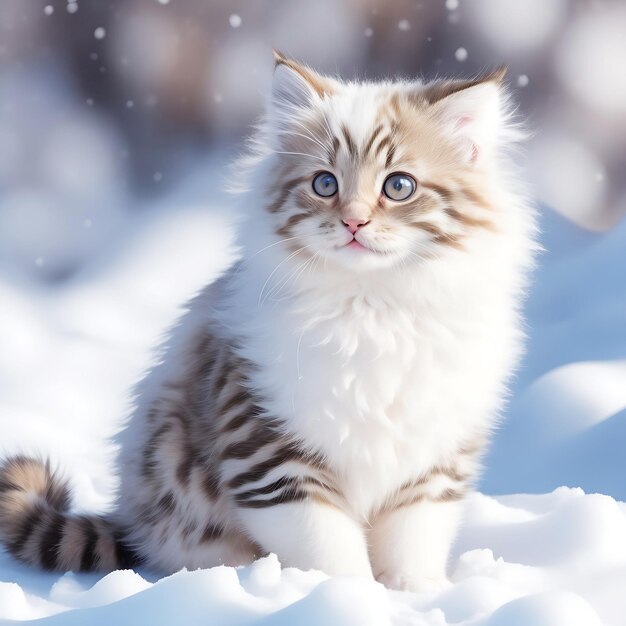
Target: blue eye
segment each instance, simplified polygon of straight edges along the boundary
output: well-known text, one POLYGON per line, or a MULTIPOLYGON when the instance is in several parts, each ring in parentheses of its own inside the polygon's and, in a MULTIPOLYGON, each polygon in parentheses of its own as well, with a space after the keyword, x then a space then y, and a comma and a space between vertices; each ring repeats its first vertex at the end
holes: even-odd
POLYGON ((323 197, 330 197, 336 194, 338 190, 338 185, 337 180, 334 175, 328 172, 321 172, 315 176, 312 183, 312 187, 316 194, 323 197))
POLYGON ((393 174, 388 176, 383 185, 383 193, 390 199, 396 201, 402 201, 407 199, 415 192, 416 184, 413 178, 405 174, 393 174))

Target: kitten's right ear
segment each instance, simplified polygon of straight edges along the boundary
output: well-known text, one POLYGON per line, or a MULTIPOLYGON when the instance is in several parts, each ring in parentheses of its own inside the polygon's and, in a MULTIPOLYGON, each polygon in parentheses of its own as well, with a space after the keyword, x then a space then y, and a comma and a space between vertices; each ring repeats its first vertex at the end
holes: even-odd
POLYGON ((312 108, 317 101, 335 93, 338 85, 334 80, 320 75, 307 67, 287 58, 275 49, 274 52, 275 67, 272 84, 271 106, 273 113, 281 117, 290 117, 299 110, 312 108))

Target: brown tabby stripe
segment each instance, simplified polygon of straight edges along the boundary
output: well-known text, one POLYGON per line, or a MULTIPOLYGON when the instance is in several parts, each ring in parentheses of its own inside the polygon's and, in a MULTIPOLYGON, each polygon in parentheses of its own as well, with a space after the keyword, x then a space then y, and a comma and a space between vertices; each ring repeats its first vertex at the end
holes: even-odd
POLYGON ((344 137, 346 143, 347 149, 351 157, 356 158, 358 154, 356 145, 346 125, 342 125, 342 133, 344 137))
POLYGON ((494 226, 492 222, 488 220, 473 217, 463 213, 451 207, 447 207, 445 211, 447 215, 466 226, 484 228, 489 230, 493 230, 494 226))
POLYGON ((203 477, 202 482, 202 488, 209 499, 215 500, 221 495, 221 487, 217 472, 214 468, 208 468, 203 477))
POLYGON ((434 500, 438 502, 444 502, 457 501, 462 499, 465 497, 466 493, 464 489, 453 489, 449 488, 441 492, 434 500))
POLYGON ((286 503, 302 501, 308 498, 309 494, 305 491, 300 489, 296 486, 284 490, 278 495, 269 499, 256 499, 241 501, 237 495, 236 500, 238 505, 243 508, 266 508, 286 503))
POLYGON ((225 531, 223 525, 210 523, 204 528, 200 541, 206 543, 214 541, 222 537, 225 531))
POLYGON ((39 522, 45 515, 45 508, 39 504, 35 504, 29 511, 20 522, 19 528, 16 532, 15 536, 9 544, 10 551, 21 556, 28 541, 38 526, 39 522))
POLYGON ((300 177, 288 180, 280 186, 278 198, 274 202, 267 206, 267 210, 271 213, 276 213, 280 211, 286 202, 290 194, 296 186, 308 180, 308 177, 300 177))
MULTIPOLYGON (((113 536, 115 553, 115 559, 120 569, 131 569, 143 565, 144 559, 138 555, 135 551, 131 549, 124 543, 121 532, 117 531, 113 536)), ((87 557, 86 547, 81 562, 81 567, 89 565, 87 557)))
POLYGON ((247 411, 242 411, 229 420, 226 424, 221 427, 221 432, 225 434, 227 433, 234 432, 238 430, 243 426, 249 422, 250 416, 247 411))
POLYGON ((235 499, 238 505, 244 508, 264 508, 295 501, 301 501, 307 498, 309 494, 302 486, 303 482, 301 478, 283 476, 271 484, 244 492, 235 494, 235 499), (278 494, 271 498, 260 498, 257 496, 267 495, 279 490, 282 490, 278 494))
POLYGON ((182 448, 181 459, 176 470, 176 477, 180 486, 186 489, 189 485, 191 478, 191 474, 196 463, 198 455, 196 450, 187 436, 184 441, 181 441, 182 448))
POLYGON ((423 230, 427 232, 435 237, 442 237, 446 234, 439 228, 435 225, 429 222, 419 221, 417 222, 411 222, 411 226, 423 230))
POLYGON ((231 459, 244 459, 250 457, 263 447, 276 441, 281 436, 275 430, 262 423, 251 433, 247 439, 229 444, 220 454, 220 459, 224 460, 231 459))
POLYGON ((449 502, 462 499, 466 493, 466 489, 464 484, 469 478, 469 476, 461 472, 456 468, 452 466, 434 466, 429 473, 414 480, 403 484, 398 490, 380 509, 377 514, 388 512, 402 507, 409 506, 425 500, 436 502, 449 502), (447 487, 434 496, 428 493, 425 488, 434 477, 444 475, 461 485, 455 486, 447 487))
POLYGON ((228 365, 228 351, 225 346, 220 352, 216 363, 215 372, 217 372, 212 389, 213 395, 218 396, 220 391, 226 386, 231 369, 228 365))
POLYGON ((228 482, 228 486, 232 489, 236 489, 248 483, 252 483, 262 479, 272 470, 289 461, 296 461, 306 465, 310 465, 318 469, 322 467, 321 460, 314 455, 308 454, 302 450, 295 443, 290 443, 281 448, 271 457, 254 465, 252 468, 237 475, 228 482))
POLYGON ((396 146, 392 143, 390 143, 389 148, 387 154, 385 165, 386 168, 390 168, 391 165, 395 154, 396 146))
POLYGON ((45 528, 39 537, 38 550, 42 567, 48 570, 54 570, 57 566, 57 560, 61 544, 66 523, 66 519, 63 514, 56 512, 45 520, 45 528))
POLYGON ((447 202, 450 203, 453 198, 453 192, 449 189, 443 186, 433 183, 424 181, 420 181, 421 187, 425 188, 435 193, 447 202))
POLYGON ((87 572, 95 569, 98 559, 96 549, 98 538, 98 532, 92 520, 86 517, 81 517, 80 522, 84 543, 80 563, 80 571, 87 572))
POLYGON ((283 476, 273 482, 266 485, 243 492, 237 493, 235 497, 239 500, 245 500, 253 498, 259 495, 267 495, 285 487, 290 487, 299 483, 299 478, 292 476, 283 476))
POLYGON ((340 146, 340 142, 339 137, 333 136, 333 140, 332 147, 329 151, 329 163, 331 167, 335 167, 338 151, 340 146))
POLYGON ((374 155, 377 157, 381 154, 382 150, 391 143, 391 137, 390 135, 386 135, 383 139, 381 139, 374 152, 374 155))
POLYGON ((256 464, 250 469, 235 476, 229 481, 228 486, 232 489, 238 488, 248 483, 252 483, 262 479, 272 470, 278 467, 284 463, 295 459, 302 458, 293 446, 287 446, 280 450, 273 456, 256 464))
POLYGON ((235 408, 241 408, 250 402, 250 393, 244 388, 239 387, 227 400, 217 407, 218 414, 225 415, 235 408))
POLYGON ((492 209, 490 202, 481 194, 476 190, 468 187, 464 187, 466 188, 461 189, 461 194, 465 196, 469 201, 476 205, 486 209, 492 209))
MULTIPOLYGON (((460 223, 468 227, 484 228, 490 230, 494 230, 494 224, 490 221, 486 219, 476 218, 461 212, 452 206, 454 198, 454 193, 449 189, 438 184, 420 181, 421 186, 435 193, 446 201, 447 205, 445 209, 446 214, 460 223)), ((477 206, 488 208, 486 200, 476 192, 470 189, 463 189, 460 193, 477 206)))
POLYGON ((462 236, 453 234, 446 233, 442 233, 442 234, 434 238, 433 241, 435 243, 448 246, 459 250, 463 250, 464 246, 462 240, 462 236))
POLYGON ((288 218, 287 222, 275 231, 279 236, 287 236, 292 234, 291 229, 305 219, 311 215, 307 212, 299 213, 292 215, 288 218))
POLYGON ((373 131, 366 143, 363 149, 363 154, 365 155, 369 154, 374 142, 380 133, 383 129, 383 125, 379 124, 373 131))

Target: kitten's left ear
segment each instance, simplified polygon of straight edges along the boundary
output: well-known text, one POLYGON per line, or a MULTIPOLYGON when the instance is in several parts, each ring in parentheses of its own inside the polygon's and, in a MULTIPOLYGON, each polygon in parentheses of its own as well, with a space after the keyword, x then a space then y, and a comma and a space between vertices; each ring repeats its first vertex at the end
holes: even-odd
POLYGON ((427 85, 422 95, 433 108, 437 117, 441 120, 446 131, 459 142, 468 161, 477 162, 494 150, 503 139, 508 115, 505 104, 506 98, 503 85, 506 69, 502 67, 495 71, 472 80, 462 81, 446 81, 427 85))
POLYGON ((272 84, 271 106, 273 113, 280 117, 287 118, 291 117, 302 109, 312 108, 316 102, 335 93, 338 88, 338 83, 331 79, 320 75, 307 67, 287 58, 275 49, 274 52, 275 67, 272 84))

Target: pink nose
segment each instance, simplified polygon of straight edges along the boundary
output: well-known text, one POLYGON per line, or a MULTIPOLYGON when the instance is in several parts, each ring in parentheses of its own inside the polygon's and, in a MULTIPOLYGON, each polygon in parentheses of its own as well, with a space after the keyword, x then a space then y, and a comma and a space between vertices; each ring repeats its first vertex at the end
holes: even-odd
POLYGON ((350 232, 352 234, 356 233, 359 228, 366 225, 371 221, 363 219, 342 219, 343 222, 350 232))

